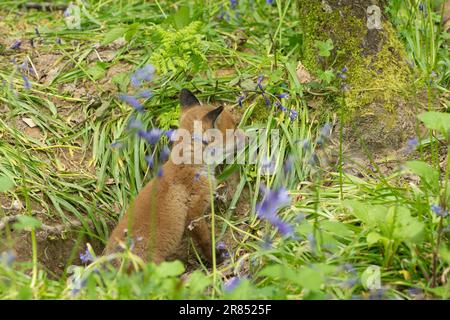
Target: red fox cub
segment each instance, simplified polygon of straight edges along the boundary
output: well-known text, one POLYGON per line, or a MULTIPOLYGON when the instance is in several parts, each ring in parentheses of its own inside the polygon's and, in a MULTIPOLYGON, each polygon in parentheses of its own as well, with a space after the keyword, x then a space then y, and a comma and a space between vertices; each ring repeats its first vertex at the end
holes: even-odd
MULTIPOLYGON (((174 253, 181 242, 185 230, 190 223, 194 226, 191 232, 204 257, 210 264, 212 260, 211 230, 206 220, 201 218, 208 209, 210 205, 211 190, 214 186, 214 168, 209 170, 206 162, 191 161, 187 163, 180 163, 176 161, 181 154, 174 152, 181 149, 185 156, 195 149, 194 127, 201 125, 201 136, 205 137, 207 129, 214 129, 225 137, 227 131, 236 129, 236 123, 231 113, 222 107, 202 106, 196 97, 188 89, 182 89, 180 93, 181 114, 180 127, 176 132, 183 131, 189 134, 190 140, 184 139, 179 142, 175 141, 169 160, 162 166, 162 174, 154 178, 142 189, 133 203, 111 234, 105 249, 106 255, 119 250, 122 244, 131 242, 131 251, 147 262, 152 261, 156 263, 161 263, 170 255, 174 253)), ((213 143, 204 138, 200 138, 201 151, 213 143)), ((238 146, 242 141, 244 134, 240 130, 235 130, 238 146)), ((225 149, 228 153, 230 139, 226 139, 225 149)), ((218 261, 221 255, 217 254, 218 261)), ((198 155, 194 152, 194 158, 198 155)))

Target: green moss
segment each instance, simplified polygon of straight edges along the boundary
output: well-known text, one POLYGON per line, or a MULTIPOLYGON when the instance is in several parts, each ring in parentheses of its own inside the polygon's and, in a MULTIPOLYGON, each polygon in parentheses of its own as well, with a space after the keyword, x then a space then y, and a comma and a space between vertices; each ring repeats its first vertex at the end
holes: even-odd
POLYGON ((365 19, 361 19, 351 14, 349 9, 345 7, 340 10, 335 9, 330 14, 324 11, 320 1, 306 0, 299 3, 305 39, 305 45, 302 62, 313 74, 319 69, 323 70, 332 67, 336 70, 341 70, 344 66, 348 68, 347 79, 346 81, 350 89, 344 99, 336 99, 340 106, 346 108, 350 111, 360 110, 360 107, 369 105, 375 101, 382 103, 388 110, 393 111, 400 97, 410 94, 410 71, 405 62, 405 54, 401 44, 396 37, 395 31, 388 22, 384 22, 380 42, 381 47, 375 55, 365 55, 363 51, 363 43, 368 31, 365 25, 365 19), (332 39, 335 47, 332 57, 325 59, 318 56, 314 43, 317 39, 323 41, 329 38, 332 39))

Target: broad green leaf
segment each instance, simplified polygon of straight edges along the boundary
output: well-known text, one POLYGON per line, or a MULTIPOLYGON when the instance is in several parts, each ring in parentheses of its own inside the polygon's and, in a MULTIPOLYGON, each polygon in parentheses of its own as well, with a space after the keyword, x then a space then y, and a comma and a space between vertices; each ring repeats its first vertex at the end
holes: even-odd
POLYGON ((445 134, 449 132, 450 130, 450 113, 436 112, 433 111, 429 112, 425 112, 419 115, 418 117, 425 125, 428 129, 437 130, 445 134))
POLYGON ((381 274, 380 267, 378 266, 371 265, 362 273, 361 278, 361 284, 367 289, 380 289, 381 287, 381 274))
POLYGON ((411 216, 409 209, 402 207, 391 207, 388 214, 386 218, 386 225, 393 226, 392 237, 394 240, 401 241, 417 243, 421 242, 423 239, 424 224, 416 218, 411 216))
POLYGON ((22 215, 18 217, 18 222, 13 225, 14 229, 19 230, 21 230, 33 228, 40 228, 42 224, 42 222, 34 217, 22 215))
POLYGON ((102 45, 106 45, 113 42, 124 35, 127 30, 127 28, 123 27, 118 27, 116 28, 115 28, 106 33, 102 42, 102 45))
POLYGON ((15 186, 14 181, 13 181, 7 176, 0 176, 0 192, 6 192, 13 188, 15 186))
POLYGON ((104 63, 100 62, 97 62, 96 64, 88 69, 87 68, 87 73, 95 80, 97 80, 103 77, 106 71, 105 68, 104 63))
POLYGON ((419 176, 422 179, 430 186, 434 188, 438 187, 439 179, 439 172, 435 169, 429 165, 422 161, 409 161, 405 164, 408 169, 409 169, 415 174, 419 176))
POLYGON ((163 278, 168 277, 172 277, 181 275, 185 270, 183 263, 177 260, 176 261, 168 262, 164 262, 159 265, 157 271, 159 277, 163 278))
POLYGON ((318 270, 311 268, 302 268, 298 273, 297 278, 296 276, 297 281, 296 282, 302 286, 304 288, 310 290, 315 291, 320 289, 325 280, 323 274, 318 270))
POLYGON ((367 242, 369 246, 370 246, 380 241, 380 240, 384 238, 377 232, 370 232, 367 236, 367 242))
POLYGON ((180 7, 174 15, 173 17, 174 21, 174 25, 177 29, 181 29, 186 26, 191 22, 190 15, 190 11, 188 7, 184 6, 182 7, 180 7))

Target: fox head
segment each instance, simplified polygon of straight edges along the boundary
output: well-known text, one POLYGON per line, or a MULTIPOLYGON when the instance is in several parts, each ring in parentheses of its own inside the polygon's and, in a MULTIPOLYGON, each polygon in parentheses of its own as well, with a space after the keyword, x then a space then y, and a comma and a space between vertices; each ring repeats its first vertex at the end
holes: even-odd
POLYGON ((202 105, 192 92, 186 89, 182 89, 179 96, 181 109, 180 127, 176 131, 174 139, 175 145, 172 155, 172 160, 176 163, 188 163, 193 160, 193 164, 205 163, 207 157, 214 157, 216 164, 233 154, 243 146, 245 139, 245 135, 242 130, 237 129, 237 122, 232 113, 222 106, 202 105), (178 159, 175 158, 178 154, 178 159))

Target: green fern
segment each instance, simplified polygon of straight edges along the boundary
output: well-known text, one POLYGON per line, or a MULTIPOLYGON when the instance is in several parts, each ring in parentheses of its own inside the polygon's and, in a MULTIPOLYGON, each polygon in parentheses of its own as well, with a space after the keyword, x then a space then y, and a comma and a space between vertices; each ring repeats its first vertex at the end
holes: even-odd
POLYGON ((161 73, 185 71, 189 71, 196 72, 200 70, 206 60, 205 54, 207 50, 207 46, 202 39, 203 37, 199 32, 201 27, 201 23, 197 21, 191 23, 183 29, 176 30, 172 27, 164 28, 160 26, 156 26, 154 30, 153 42, 158 44, 150 59, 161 73))

